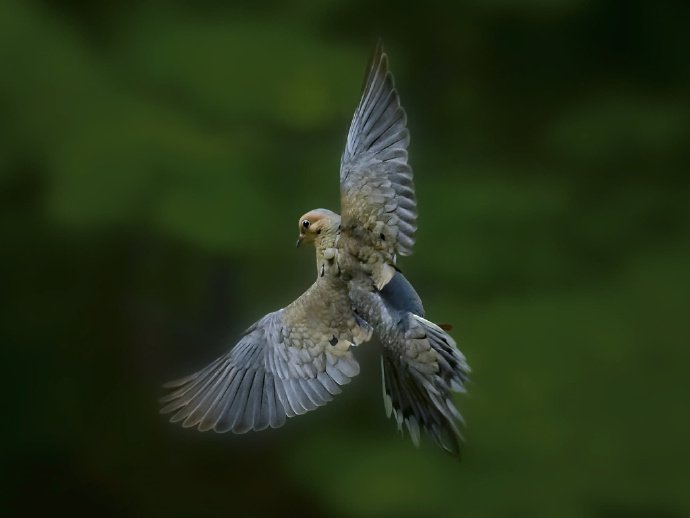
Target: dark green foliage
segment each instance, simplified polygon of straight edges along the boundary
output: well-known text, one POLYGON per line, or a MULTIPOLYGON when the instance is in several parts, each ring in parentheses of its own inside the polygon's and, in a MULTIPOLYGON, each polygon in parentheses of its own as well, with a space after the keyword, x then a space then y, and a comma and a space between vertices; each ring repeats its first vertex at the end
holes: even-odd
POLYGON ((0 515, 88 513, 94 516, 245 516, 258 514, 316 516, 682 516, 690 514, 690 433, 688 299, 690 291, 690 100, 688 2, 502 0, 458 2, 302 2, 296 6, 214 2, 50 2, 7 0, 0 7, 0 154, 1 362, 5 384, 0 515), (473 370, 469 397, 457 398, 468 425, 462 463, 452 462, 424 441, 420 451, 397 437, 383 410, 376 348, 357 350, 363 373, 337 400, 315 413, 290 421, 284 429, 239 437, 201 434, 169 426, 157 412, 161 383, 207 364, 259 317, 292 301, 315 277, 312 251, 294 250, 298 216, 317 205, 337 210, 339 159, 370 51, 383 36, 409 122, 420 217, 415 253, 399 265, 423 297, 429 319, 450 324, 473 370))

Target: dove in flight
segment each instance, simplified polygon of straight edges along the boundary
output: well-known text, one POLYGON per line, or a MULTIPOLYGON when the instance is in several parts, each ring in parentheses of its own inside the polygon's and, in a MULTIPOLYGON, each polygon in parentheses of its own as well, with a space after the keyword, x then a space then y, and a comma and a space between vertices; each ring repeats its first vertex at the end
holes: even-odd
POLYGON ((351 348, 375 337, 381 345, 384 404, 388 416, 394 416, 399 430, 405 425, 414 443, 418 446, 422 429, 444 449, 457 456, 462 418, 453 401, 452 392, 464 392, 470 369, 452 337, 441 327, 426 319, 421 299, 396 266, 396 257, 412 254, 417 215, 413 181, 407 153, 409 138, 405 115, 389 69, 388 58, 379 43, 374 53, 361 98, 350 125, 340 170, 341 215, 326 209, 314 209, 300 217, 298 245, 311 242, 316 250, 317 277, 311 287, 291 304, 267 315, 251 326, 228 352, 198 372, 165 385, 170 391, 162 400, 161 413, 172 414, 170 421, 205 431, 241 433, 283 426, 287 418, 313 410, 331 400, 360 370, 351 348))

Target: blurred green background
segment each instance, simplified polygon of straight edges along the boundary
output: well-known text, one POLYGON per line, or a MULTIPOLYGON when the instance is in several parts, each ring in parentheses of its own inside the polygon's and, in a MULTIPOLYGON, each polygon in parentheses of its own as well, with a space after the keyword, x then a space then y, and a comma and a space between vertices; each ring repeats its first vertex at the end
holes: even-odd
POLYGON ((461 2, 267 2, 62 2, 5 0, 0 6, 0 129, 1 357, 4 382, 1 515, 89 514, 93 516, 231 516, 299 514, 303 516, 690 516, 689 266, 690 2, 551 0, 473 0, 461 2), (454 333, 474 370, 469 396, 457 398, 468 424, 463 462, 455 462, 426 441, 418 451, 384 417, 376 346, 361 347, 362 375, 326 408, 289 422, 283 429, 242 436, 203 434, 173 426, 157 413, 161 382, 196 370, 227 349, 242 330, 265 313, 291 302, 315 277, 312 251, 294 249, 299 215, 316 206, 338 209, 338 161, 370 54, 378 37, 383 37, 409 118, 420 215, 416 252, 400 264, 425 300, 430 319, 454 324, 454 333))

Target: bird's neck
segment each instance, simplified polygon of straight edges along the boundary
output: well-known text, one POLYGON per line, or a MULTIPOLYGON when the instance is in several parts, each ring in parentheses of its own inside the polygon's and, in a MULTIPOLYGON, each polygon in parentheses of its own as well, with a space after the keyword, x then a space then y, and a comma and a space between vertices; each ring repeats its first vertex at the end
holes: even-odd
POLYGON ((314 241, 316 256, 317 272, 321 272, 321 267, 324 260, 323 254, 326 249, 337 247, 337 243, 340 232, 339 220, 337 224, 324 228, 314 241))

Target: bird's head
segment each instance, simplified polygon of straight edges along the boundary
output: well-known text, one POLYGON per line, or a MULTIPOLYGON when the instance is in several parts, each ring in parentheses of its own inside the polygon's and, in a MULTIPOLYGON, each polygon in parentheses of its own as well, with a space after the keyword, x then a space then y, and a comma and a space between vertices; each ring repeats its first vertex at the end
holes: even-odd
POLYGON ((325 238, 334 238, 340 224, 340 216, 332 211, 325 209, 316 209, 308 212, 299 218, 299 236, 297 243, 298 248, 303 242, 307 243, 320 241, 325 238))

